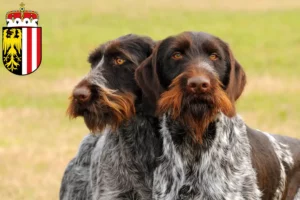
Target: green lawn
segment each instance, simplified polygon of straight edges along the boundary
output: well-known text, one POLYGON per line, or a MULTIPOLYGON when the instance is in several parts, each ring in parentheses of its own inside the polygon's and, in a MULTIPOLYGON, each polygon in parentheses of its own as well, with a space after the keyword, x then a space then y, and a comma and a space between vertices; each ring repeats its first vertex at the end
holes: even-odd
MULTIPOLYGON (((65 113, 68 103, 68 98, 74 85, 89 71, 89 66, 86 61, 89 52, 101 43, 127 33, 132 33, 148 35, 158 40, 186 30, 205 31, 218 36, 228 42, 232 48, 235 56, 245 69, 248 77, 248 83, 244 93, 238 102, 238 112, 250 126, 259 129, 300 138, 300 61, 299 57, 300 49, 300 3, 292 0, 278 1, 274 4, 269 0, 260 1, 261 5, 249 0, 242 3, 236 0, 229 0, 226 4, 219 0, 215 0, 210 3, 199 3, 195 0, 187 0, 185 4, 167 0, 146 2, 134 0, 88 1, 69 0, 62 2, 58 0, 49 1, 27 0, 26 9, 39 11, 40 17, 40 24, 43 28, 43 58, 41 68, 30 76, 21 77, 10 74, 4 67, 0 67, 0 193, 1 199, 10 200, 57 199, 59 186, 63 171, 68 161, 75 155, 80 141, 89 132, 81 119, 69 120, 65 113)), ((4 18, 6 11, 19 9, 19 1, 1 3, 0 12, 3 27, 5 24, 4 18)))

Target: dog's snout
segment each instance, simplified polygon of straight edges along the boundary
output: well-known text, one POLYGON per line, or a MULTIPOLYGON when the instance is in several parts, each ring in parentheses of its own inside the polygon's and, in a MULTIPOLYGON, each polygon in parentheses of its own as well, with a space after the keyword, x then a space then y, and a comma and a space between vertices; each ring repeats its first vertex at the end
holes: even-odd
POLYGON ((90 89, 86 86, 78 86, 74 89, 73 94, 73 98, 82 103, 89 101, 90 97, 91 97, 91 93, 90 89))
POLYGON ((209 90, 211 86, 209 78, 208 78, 204 76, 196 76, 198 77, 193 77, 188 79, 187 83, 187 87, 193 92, 202 91, 200 92, 205 92, 209 90))

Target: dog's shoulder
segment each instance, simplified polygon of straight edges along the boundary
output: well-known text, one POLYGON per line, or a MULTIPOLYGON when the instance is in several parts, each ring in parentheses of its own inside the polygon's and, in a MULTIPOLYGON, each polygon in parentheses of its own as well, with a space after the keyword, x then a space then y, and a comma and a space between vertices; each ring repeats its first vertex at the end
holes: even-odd
POLYGON ((75 161, 76 165, 83 165, 81 166, 89 165, 90 163, 91 156, 92 152, 93 151, 98 140, 101 135, 97 135, 89 134, 88 135, 84 137, 84 138, 81 142, 79 146, 79 148, 77 154, 75 158, 75 161))
POLYGON ((299 169, 300 167, 300 140, 298 139, 286 136, 279 135, 275 134, 273 134, 273 137, 282 144, 287 145, 291 152, 294 161, 294 165, 295 163, 299 169))
POLYGON ((288 178, 289 180, 289 174, 293 172, 296 168, 300 168, 300 140, 285 136, 277 135, 264 132, 247 127, 247 133, 251 147, 252 158, 252 162, 253 166, 256 170, 259 178, 259 184, 260 188, 268 188, 264 192, 264 198, 271 199, 275 196, 280 197, 285 194, 285 183, 288 178))
POLYGON ((87 199, 91 199, 91 188, 89 185, 89 171, 91 158, 91 154, 95 146, 96 142, 100 136, 90 134, 85 136, 81 142, 78 151, 76 155, 68 164, 66 168, 62 179, 60 191, 60 200, 69 199, 81 199, 84 197, 87 199))
POLYGON ((251 148, 251 154, 252 164, 257 173, 258 183, 260 189, 264 188, 265 189, 263 193, 263 199, 272 199, 276 190, 279 186, 280 178, 280 171, 281 169, 279 160, 272 144, 270 140, 267 135, 260 131, 251 128, 247 126, 246 131, 247 129, 247 136, 248 136, 251 148))

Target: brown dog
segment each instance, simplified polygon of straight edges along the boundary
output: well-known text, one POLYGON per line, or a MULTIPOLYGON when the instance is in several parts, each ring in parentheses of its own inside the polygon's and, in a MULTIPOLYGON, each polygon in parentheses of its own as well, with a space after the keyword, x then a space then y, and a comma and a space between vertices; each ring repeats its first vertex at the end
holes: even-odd
POLYGON ((246 82, 246 78, 243 68, 236 60, 227 44, 217 37, 201 32, 185 32, 176 36, 170 37, 160 42, 152 54, 136 71, 136 78, 145 95, 157 104, 157 112, 161 117, 163 144, 163 155, 160 159, 160 166, 155 170, 153 191, 154 199, 169 200, 178 199, 211 199, 215 200, 252 199, 274 200, 295 198, 296 193, 300 194, 300 140, 274 135, 254 130, 246 126, 242 119, 235 112, 235 102, 242 93, 246 82))

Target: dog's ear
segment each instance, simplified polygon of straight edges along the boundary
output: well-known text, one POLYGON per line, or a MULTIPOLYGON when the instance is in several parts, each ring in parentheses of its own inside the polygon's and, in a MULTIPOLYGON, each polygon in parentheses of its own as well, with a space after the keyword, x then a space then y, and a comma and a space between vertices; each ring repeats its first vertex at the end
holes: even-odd
POLYGON ((160 84, 156 70, 157 56, 157 52, 158 46, 156 46, 151 55, 141 63, 141 65, 136 69, 135 74, 135 78, 138 85, 141 89, 143 93, 148 99, 151 103, 156 104, 156 102, 159 98, 161 93, 163 90, 160 84))
POLYGON ((246 84, 246 75, 244 70, 242 67, 234 57, 232 52, 227 44, 226 45, 226 50, 228 54, 229 58, 229 63, 228 63, 230 67, 229 81, 228 84, 226 91, 228 95, 232 102, 234 102, 239 98, 243 91, 246 84))

